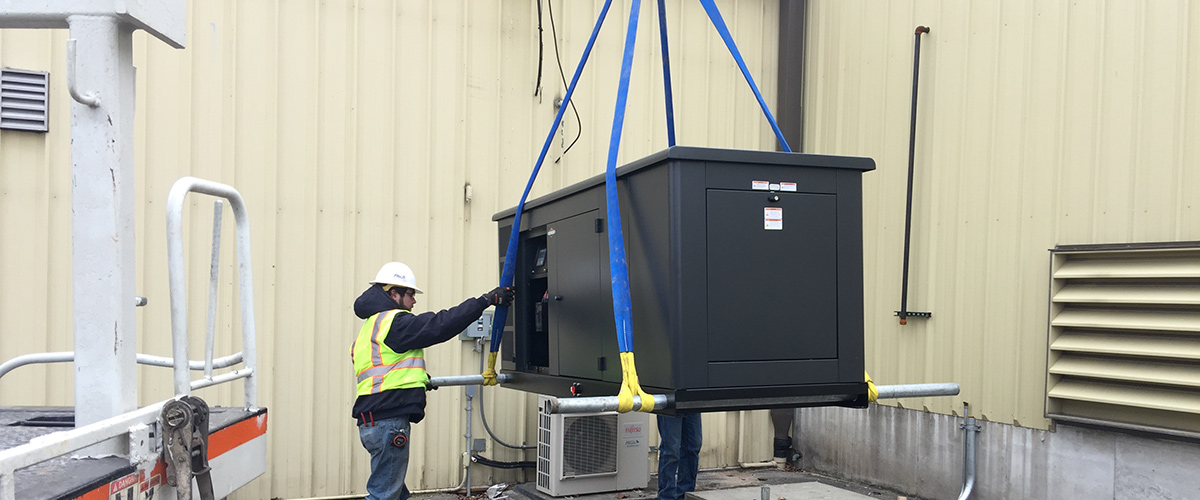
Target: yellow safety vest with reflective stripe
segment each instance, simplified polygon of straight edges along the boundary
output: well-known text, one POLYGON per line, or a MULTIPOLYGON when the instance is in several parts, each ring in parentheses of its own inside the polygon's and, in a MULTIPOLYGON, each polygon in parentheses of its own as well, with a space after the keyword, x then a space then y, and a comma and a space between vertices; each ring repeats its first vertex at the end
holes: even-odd
POLYGON ((429 377, 425 369, 423 349, 415 349, 398 353, 386 345, 385 341, 395 315, 409 312, 397 309, 376 313, 365 321, 351 349, 351 353, 357 378, 357 396, 363 396, 393 389, 424 388, 429 377))

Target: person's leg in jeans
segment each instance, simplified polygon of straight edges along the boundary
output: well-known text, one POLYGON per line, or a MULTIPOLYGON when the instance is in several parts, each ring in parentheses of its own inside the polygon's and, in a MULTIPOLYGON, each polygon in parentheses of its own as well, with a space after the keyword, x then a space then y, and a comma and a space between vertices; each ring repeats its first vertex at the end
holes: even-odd
POLYGON ((658 498, 664 500, 673 500, 684 497, 677 483, 676 477, 679 466, 682 423, 683 419, 675 416, 657 415, 657 421, 660 438, 658 470, 658 498))
POLYGON ((410 428, 409 419, 405 416, 375 422, 359 426, 360 440, 371 456, 371 472, 367 484, 367 495, 364 500, 407 500, 410 492, 404 484, 409 456, 409 448, 407 444, 410 428), (397 439, 402 433, 404 438, 397 439))
POLYGON ((683 498, 686 492, 694 491, 699 467, 699 455, 702 445, 701 413, 685 413, 680 415, 681 427, 678 466, 676 478, 679 494, 679 498, 683 498))

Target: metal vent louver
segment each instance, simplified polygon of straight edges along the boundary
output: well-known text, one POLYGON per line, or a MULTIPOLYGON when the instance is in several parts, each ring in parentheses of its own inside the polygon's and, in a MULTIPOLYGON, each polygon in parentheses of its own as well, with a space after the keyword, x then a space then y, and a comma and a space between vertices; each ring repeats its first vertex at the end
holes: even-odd
POLYGON ((42 72, 0 68, 0 128, 5 129, 45 132, 49 131, 48 124, 49 84, 48 73, 42 72))
POLYGON ((1049 343, 1046 410, 1051 419, 1194 437, 1200 436, 1200 248, 1193 244, 1176 248, 1140 248, 1130 245, 1118 249, 1101 247, 1074 247, 1052 251, 1049 343))

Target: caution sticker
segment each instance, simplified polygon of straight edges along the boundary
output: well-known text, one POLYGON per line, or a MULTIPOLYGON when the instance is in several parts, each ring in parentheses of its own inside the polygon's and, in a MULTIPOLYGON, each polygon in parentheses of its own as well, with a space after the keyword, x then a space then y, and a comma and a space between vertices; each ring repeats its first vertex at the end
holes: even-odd
POLYGON ((780 182, 780 190, 787 192, 797 192, 797 184, 794 182, 780 182))
POLYGON ((764 228, 767 230, 783 230, 783 209, 780 207, 764 207, 764 228))
POLYGON ((752 190, 770 190, 770 181, 752 180, 752 190))

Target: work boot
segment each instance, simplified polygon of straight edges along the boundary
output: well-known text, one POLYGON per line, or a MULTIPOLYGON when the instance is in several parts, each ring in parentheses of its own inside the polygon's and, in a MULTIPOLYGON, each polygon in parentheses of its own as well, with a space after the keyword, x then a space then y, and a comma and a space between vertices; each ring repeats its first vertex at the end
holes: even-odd
POLYGON ((789 455, 790 455, 789 450, 791 447, 791 438, 775 438, 774 441, 774 454, 773 454, 775 462, 780 465, 788 461, 789 455))
POLYGON ((792 447, 791 438, 775 438, 774 443, 774 459, 777 465, 782 465, 786 463, 794 465, 798 464, 802 456, 799 452, 792 447))

